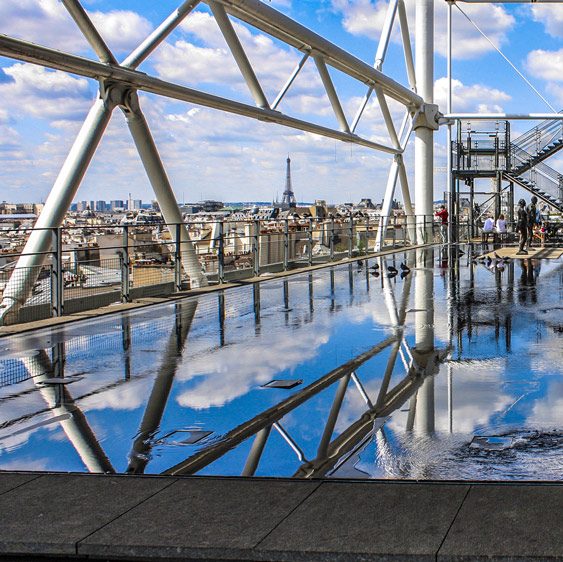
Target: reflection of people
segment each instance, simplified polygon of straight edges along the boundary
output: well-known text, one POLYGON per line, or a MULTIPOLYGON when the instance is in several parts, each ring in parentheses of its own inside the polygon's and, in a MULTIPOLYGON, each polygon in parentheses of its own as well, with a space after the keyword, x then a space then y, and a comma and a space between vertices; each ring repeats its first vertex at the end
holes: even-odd
POLYGON ((529 254, 524 248, 526 244, 527 240, 528 232, 528 214, 526 210, 526 203, 524 199, 520 199, 518 203, 517 220, 516 229, 519 234, 519 249, 516 255, 529 254))
POLYGON ((482 241, 486 243, 488 243, 490 234, 494 234, 495 224, 493 219, 489 216, 487 216, 483 226, 482 237, 482 241))
POLYGON ((441 205, 441 208, 434 215, 441 220, 440 227, 440 232, 442 240, 445 243, 447 240, 447 229, 448 219, 449 215, 445 205, 441 205))
POLYGON ((528 247, 531 247, 532 245, 534 233, 533 231, 535 226, 539 224, 539 220, 537 206, 537 197, 532 195, 531 201, 526 210, 528 215, 528 232, 527 236, 528 240, 528 247))

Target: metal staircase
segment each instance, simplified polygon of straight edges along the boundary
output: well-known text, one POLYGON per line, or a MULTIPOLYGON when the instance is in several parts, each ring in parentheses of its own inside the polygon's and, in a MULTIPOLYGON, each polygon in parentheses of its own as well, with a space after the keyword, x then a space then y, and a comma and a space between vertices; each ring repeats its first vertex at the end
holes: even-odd
POLYGON ((519 185, 545 202, 563 212, 563 175, 544 163, 545 160, 563 148, 563 123, 559 120, 548 120, 531 129, 510 143, 510 166, 503 174, 504 178, 519 185))

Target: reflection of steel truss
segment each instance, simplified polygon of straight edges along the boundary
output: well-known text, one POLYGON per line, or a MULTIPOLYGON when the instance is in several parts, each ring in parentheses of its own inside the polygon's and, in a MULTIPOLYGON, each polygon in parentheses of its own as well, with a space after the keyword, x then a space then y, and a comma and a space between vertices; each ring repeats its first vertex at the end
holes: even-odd
MULTIPOLYGON (((301 477, 313 477, 325 474, 356 450, 376 428, 376 421, 386 417, 416 393, 426 375, 434 372, 433 352, 424 356, 411 349, 404 336, 404 326, 411 288, 411 276, 404 278, 400 303, 397 307, 391 281, 385 276, 381 280, 393 333, 383 341, 318 379, 299 392, 230 431, 224 438, 209 445, 165 472, 169 474, 191 474, 196 473, 248 439, 255 438, 241 475, 254 475, 273 429, 279 434, 296 456, 301 464, 295 475, 301 477), (314 459, 307 459, 298 442, 284 426, 283 418, 332 385, 336 385, 336 391, 314 459), (371 396, 362 381, 358 370, 372 358, 390 348, 389 354, 377 396, 371 396), (353 423, 333 438, 340 411, 347 395, 358 392, 367 406, 365 412, 353 423), (405 374, 394 386, 390 387, 399 357, 405 374)), ((64 384, 53 384, 53 379, 60 378, 64 382, 65 344, 60 342, 53 350, 53 360, 49 359, 44 349, 37 355, 21 358, 48 407, 52 418, 38 425, 59 423, 88 470, 92 472, 114 472, 113 467, 78 405, 79 398, 74 398, 64 384)), ((175 319, 158 368, 139 428, 131 447, 127 472, 133 474, 143 473, 151 457, 151 450, 158 441, 155 436, 161 423, 196 310, 197 299, 177 303, 175 319)), ((256 323, 260 323, 259 291, 254 291, 256 323)), ((129 356, 130 334, 123 341, 123 351, 125 359, 129 356)), ((118 384, 123 384, 130 380, 127 371, 125 379, 96 391, 102 392, 118 384)), ((409 420, 413 421, 416 400, 412 400, 409 420)), ((289 306, 289 295, 284 284, 284 303, 289 306)), ((123 323, 124 334, 129 334, 129 323, 123 323)), ((17 422, 13 419, 5 428, 17 422)), ((380 268, 386 265, 382 260, 380 268)))
POLYGON ((255 475, 272 430, 276 431, 293 451, 301 465, 294 476, 307 478, 322 476, 353 450, 374 430, 376 420, 386 417, 413 395, 424 380, 425 375, 434 371, 435 362, 426 360, 418 363, 405 338, 403 330, 411 285, 409 276, 404 281, 402 299, 399 307, 396 306, 394 296, 389 279, 383 279, 387 307, 394 329, 394 334, 382 342, 325 375, 291 397, 231 430, 222 440, 207 447, 164 472, 169 475, 195 474, 249 438, 255 437, 242 472, 243 477, 255 475), (283 426, 281 420, 301 405, 336 383, 337 388, 314 459, 308 460, 297 442, 283 426), (391 346, 391 349, 377 398, 373 402, 358 375, 358 369, 372 358, 391 346), (336 438, 332 439, 340 411, 346 395, 354 388, 359 392, 368 407, 360 418, 339 434, 336 438), (400 355, 405 369, 405 376, 393 387, 389 388, 398 355, 400 355))
MULTIPOLYGON (((182 245, 182 264, 194 287, 206 283, 172 189, 137 96, 139 90, 313 133, 388 153, 394 155, 384 202, 384 221, 377 244, 379 249, 383 241, 396 183, 400 177, 407 214, 412 215, 411 200, 402 156, 416 122, 426 120, 423 99, 416 93, 415 72, 404 0, 391 0, 373 66, 367 64, 258 0, 206 0, 247 85, 256 107, 167 82, 137 71, 138 66, 168 37, 200 2, 196 0, 187 0, 175 11, 121 63, 117 61, 78 0, 61 0, 99 58, 99 62, 65 53, 6 36, 0 36, 0 55, 95 79, 100 83, 99 96, 91 109, 57 178, 43 210, 20 258, 15 271, 5 289, 0 307, 0 320, 11 309, 24 303, 52 244, 51 233, 46 229, 60 226, 108 124, 113 110, 118 106, 124 113, 134 142, 155 193, 166 223, 182 225, 171 232, 173 241, 179 234, 182 245), (272 103, 268 101, 228 14, 302 52, 303 56, 272 103), (297 118, 279 111, 280 105, 308 58, 312 58, 335 115, 339 128, 327 127, 297 118), (367 86, 367 92, 351 124, 347 120, 328 68, 332 68, 367 86), (381 72, 396 17, 400 23, 409 87, 403 86, 381 72), (354 132, 374 91, 389 135, 389 142, 383 145, 354 132), (399 132, 395 128, 387 97, 405 106, 405 116, 399 132)), ((437 124, 423 126, 437 129, 437 124)))

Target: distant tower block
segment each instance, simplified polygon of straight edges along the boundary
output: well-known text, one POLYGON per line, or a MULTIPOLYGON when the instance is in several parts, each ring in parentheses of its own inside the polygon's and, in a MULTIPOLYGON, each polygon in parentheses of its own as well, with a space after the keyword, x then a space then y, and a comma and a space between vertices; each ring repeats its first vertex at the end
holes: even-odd
POLYGON ((291 161, 288 155, 287 161, 286 178, 285 192, 283 193, 282 206, 283 209, 296 208, 297 204, 295 196, 292 189, 290 165, 291 161))

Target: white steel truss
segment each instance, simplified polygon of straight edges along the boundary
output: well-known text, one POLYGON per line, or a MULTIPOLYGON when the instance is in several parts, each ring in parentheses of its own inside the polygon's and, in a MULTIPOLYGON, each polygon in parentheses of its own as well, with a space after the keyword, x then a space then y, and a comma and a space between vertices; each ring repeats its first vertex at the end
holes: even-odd
MULTIPOLYGON (((26 300, 52 244, 50 229, 60 226, 104 133, 114 109, 118 106, 125 115, 133 139, 167 224, 182 224, 182 217, 166 172, 139 103, 137 91, 155 94, 289 127, 394 155, 385 199, 388 215, 397 179, 400 178, 407 215, 414 215, 402 156, 413 130, 433 132, 438 126, 438 111, 416 93, 416 75, 404 0, 391 0, 373 66, 369 65, 298 23, 258 0, 205 0, 220 29, 255 102, 253 106, 162 80, 138 71, 138 67, 199 4, 200 0, 186 0, 127 57, 119 64, 78 0, 61 0, 98 57, 98 62, 0 34, 0 55, 97 80, 100 84, 99 96, 92 107, 61 169, 41 214, 6 287, 0 307, 0 321, 9 311, 22 305, 26 300), (303 57, 271 104, 267 99, 229 17, 234 17, 302 52, 303 57), (331 128, 291 116, 278 109, 297 76, 309 58, 313 59, 339 127, 331 128), (330 74, 329 67, 341 72, 368 87, 354 120, 349 124, 330 74), (395 19, 399 20, 409 86, 403 86, 383 73, 382 69, 395 19), (386 145, 354 133, 367 104, 374 91, 390 138, 386 145), (388 97, 405 106, 405 116, 400 132, 396 131, 387 102, 388 97)), ((183 224, 179 230, 182 248, 182 264, 193 286, 201 286, 207 283, 196 256, 188 231, 183 224)), ((427 14, 433 14, 433 0, 417 0, 427 14)), ((385 219, 378 243, 381 247, 387 222, 385 219)), ((430 194, 431 201, 432 183, 424 187, 430 194)), ((426 241, 423 231, 417 240, 426 241)), ((170 233, 175 242, 176 231, 170 233)), ((425 168, 432 168, 431 161, 425 168)))

